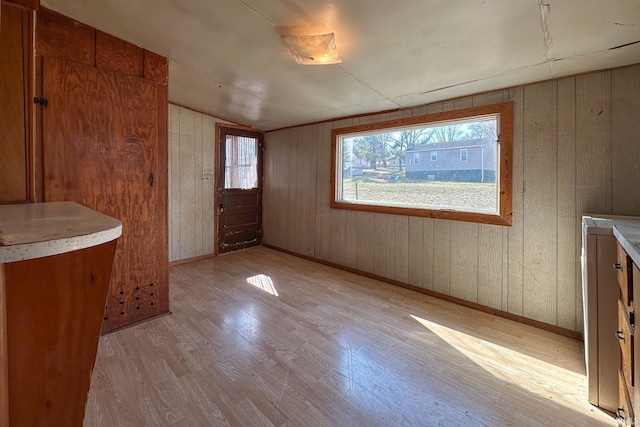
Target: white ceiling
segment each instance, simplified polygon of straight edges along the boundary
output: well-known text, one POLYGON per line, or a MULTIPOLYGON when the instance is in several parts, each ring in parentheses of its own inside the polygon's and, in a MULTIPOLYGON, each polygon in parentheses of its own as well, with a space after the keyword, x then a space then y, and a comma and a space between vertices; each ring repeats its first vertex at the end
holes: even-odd
POLYGON ((169 101, 228 120, 266 130, 345 116, 413 106, 500 88, 640 62, 640 0, 220 0, 40 0, 44 6, 169 58, 169 101), (334 32, 343 64, 316 66, 297 65, 280 38, 281 34, 306 34, 334 32))

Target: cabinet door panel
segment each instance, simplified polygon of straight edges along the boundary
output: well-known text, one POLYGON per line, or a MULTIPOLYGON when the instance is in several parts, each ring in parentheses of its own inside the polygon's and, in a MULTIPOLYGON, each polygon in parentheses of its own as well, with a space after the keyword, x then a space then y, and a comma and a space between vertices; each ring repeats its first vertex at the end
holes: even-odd
POLYGON ((2 162, 0 169, 0 202, 15 202, 28 200, 28 167, 27 132, 27 106, 26 102, 28 89, 27 84, 29 23, 28 10, 2 2, 2 6, 0 29, 0 101, 0 158, 2 162))
POLYGON ((44 58, 43 75, 43 91, 48 100, 48 106, 43 111, 44 192, 46 201, 72 200, 123 221, 123 234, 118 244, 103 326, 103 331, 111 330, 158 314, 159 270, 158 248, 163 242, 158 242, 157 127, 158 113, 156 84, 139 78, 52 58, 44 58))
POLYGON ((617 242, 617 262, 615 266, 617 270, 618 282, 620 287, 622 300, 626 305, 630 305, 633 299, 633 293, 631 283, 632 276, 630 272, 631 260, 622 246, 617 242))

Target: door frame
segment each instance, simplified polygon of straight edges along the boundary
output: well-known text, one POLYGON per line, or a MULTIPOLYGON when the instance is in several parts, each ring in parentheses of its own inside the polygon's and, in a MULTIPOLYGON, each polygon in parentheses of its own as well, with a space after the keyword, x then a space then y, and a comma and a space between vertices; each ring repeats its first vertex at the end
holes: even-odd
MULTIPOLYGON (((220 201, 219 187, 220 165, 220 143, 221 129, 224 128, 245 131, 257 132, 262 134, 263 145, 264 143, 264 131, 252 127, 222 122, 215 122, 215 139, 214 192, 214 204, 213 208, 215 213, 214 220, 214 256, 219 256, 219 217, 218 208, 220 201)), ((262 164, 258 169, 262 173, 259 177, 261 196, 264 185, 264 168, 262 164)), ((259 161, 264 163, 263 159, 264 155, 259 156, 259 161)), ((261 210, 262 208, 262 200, 261 202, 261 210)))

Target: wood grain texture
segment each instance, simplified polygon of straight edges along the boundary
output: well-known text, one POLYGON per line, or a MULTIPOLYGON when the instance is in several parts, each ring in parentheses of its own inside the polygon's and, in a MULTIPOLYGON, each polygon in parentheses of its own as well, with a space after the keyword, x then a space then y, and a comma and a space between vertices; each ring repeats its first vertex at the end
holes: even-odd
POLYGON ((565 425, 614 426, 614 419, 587 404, 581 342, 345 272, 263 248, 251 249, 171 269, 174 314, 102 337, 94 374, 84 426, 131 425, 191 426, 208 425, 302 425, 327 426, 360 425, 374 426, 405 425, 524 426, 565 425), (246 279, 261 274, 269 277, 278 293, 278 297, 250 285, 246 279))
POLYGON ((156 89, 157 99, 156 103, 158 116, 157 121, 157 143, 156 148, 157 152, 156 185, 159 189, 157 198, 156 237, 158 243, 154 255, 156 259, 153 266, 148 266, 157 273, 158 298, 157 302, 159 314, 169 312, 168 267, 169 252, 168 245, 168 151, 168 105, 168 86, 157 84, 156 89))
POLYGON ((101 69, 120 72, 127 75, 138 77, 144 77, 143 66, 143 49, 140 48, 124 40, 98 30, 96 30, 95 39, 95 65, 101 69))
POLYGON ((29 117, 29 76, 31 71, 30 62, 30 32, 31 24, 28 10, 12 4, 3 2, 1 6, 0 49, 2 57, 0 64, 0 125, 2 129, 0 133, 0 158, 2 162, 0 169, 0 203, 9 202, 24 202, 29 200, 29 190, 30 184, 29 173, 30 169, 29 142, 30 142, 28 121, 29 117))
POLYGON ((36 40, 36 54, 42 56, 47 56, 80 63, 91 66, 95 66, 95 58, 96 54, 95 45, 95 29, 51 10, 42 7, 37 11, 36 40))
POLYGON ((147 50, 143 50, 143 77, 146 79, 151 80, 162 85, 167 85, 168 81, 168 70, 169 66, 167 58, 163 56, 147 50))
POLYGON ((108 288, 116 240, 103 245, 54 256, 25 261, 4 264, 6 299, 2 299, 2 305, 6 305, 8 357, 9 409, 9 426, 78 426, 82 424, 93 367, 97 350, 105 299, 108 288))
POLYGON ((159 204, 158 191, 166 191, 158 173, 158 101, 156 84, 142 79, 47 57, 44 66, 44 90, 50 103, 43 113, 44 162, 45 170, 45 201, 72 200, 96 210, 119 219, 123 222, 123 233, 114 263, 114 271, 105 312, 104 331, 111 330, 159 314, 159 296, 168 292, 167 282, 159 282, 167 267, 167 260, 158 258, 165 252, 165 231, 160 229, 164 223, 158 216, 159 204), (154 174, 154 182, 151 186, 150 174, 154 174))

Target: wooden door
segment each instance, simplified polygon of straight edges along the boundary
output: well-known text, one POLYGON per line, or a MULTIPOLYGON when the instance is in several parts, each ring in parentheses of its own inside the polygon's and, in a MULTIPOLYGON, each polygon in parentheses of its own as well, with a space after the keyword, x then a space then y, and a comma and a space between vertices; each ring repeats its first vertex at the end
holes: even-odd
POLYGON ((218 253, 224 253, 252 246, 260 245, 262 240, 262 160, 263 136, 262 132, 226 127, 219 127, 219 133, 218 150, 219 154, 217 195, 218 207, 218 253))
POLYGON ((28 133, 29 103, 28 103, 30 67, 30 33, 31 29, 30 12, 22 7, 8 3, 1 2, 0 43, 0 203, 7 202, 24 202, 29 200, 29 166, 28 133))
POLYGON ((156 184, 158 155, 157 136, 158 105, 156 84, 143 79, 58 59, 44 58, 43 73, 43 93, 49 103, 43 110, 44 195, 46 201, 71 200, 121 220, 123 224, 123 233, 118 242, 104 318, 103 331, 111 330, 158 314, 158 280, 161 263, 158 236, 158 188, 156 184))

